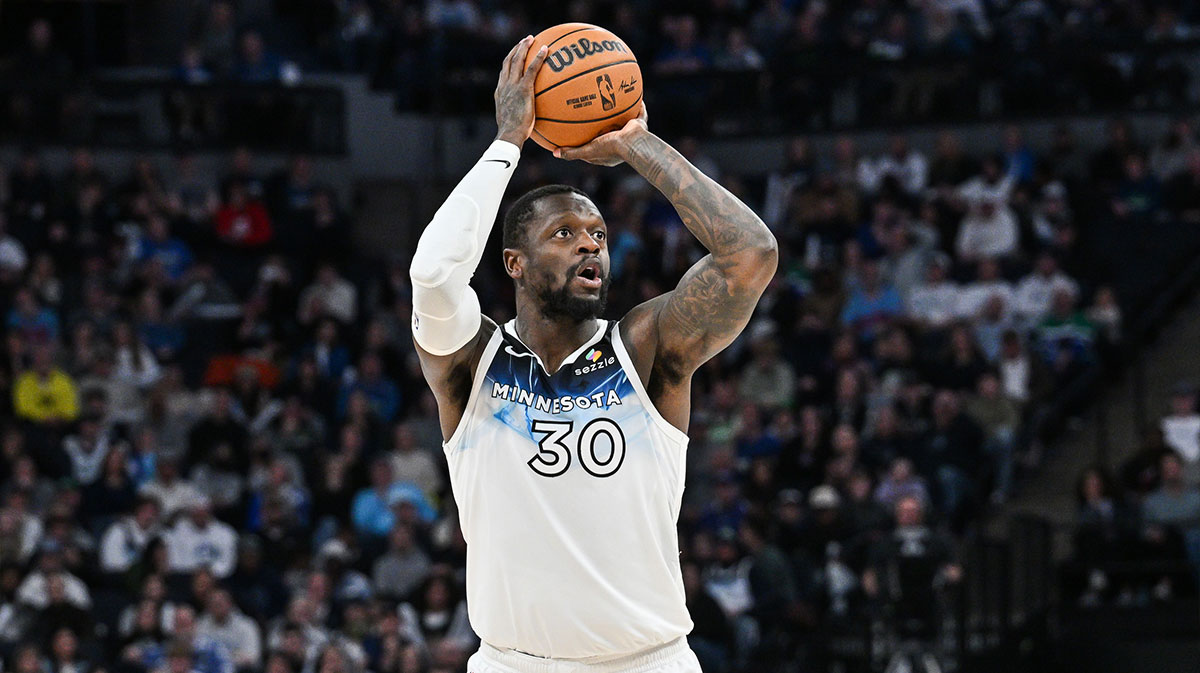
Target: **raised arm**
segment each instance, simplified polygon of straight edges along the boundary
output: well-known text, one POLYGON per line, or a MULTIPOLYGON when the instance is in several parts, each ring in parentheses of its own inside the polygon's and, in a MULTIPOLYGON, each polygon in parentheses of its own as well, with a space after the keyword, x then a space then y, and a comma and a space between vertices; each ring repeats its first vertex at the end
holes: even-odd
POLYGON ((623 323, 623 335, 628 333, 638 349, 653 348, 654 370, 670 379, 661 383, 683 382, 699 366, 730 344, 746 325, 761 294, 776 272, 778 252, 775 237, 757 215, 736 197, 700 171, 668 144, 648 131, 644 118, 631 121, 622 129, 602 136, 585 147, 559 150, 556 155, 566 159, 580 159, 604 165, 614 165, 624 160, 672 202, 687 227, 710 253, 688 270, 674 290, 633 310, 623 323))
POLYGON ((524 61, 533 38, 527 37, 515 46, 504 61, 495 95, 498 133, 495 141, 450 194, 421 235, 409 269, 413 290, 412 332, 425 377, 437 399, 444 437, 449 437, 459 422, 480 351, 496 325, 482 316, 477 296, 469 284, 481 260, 505 190, 520 158, 520 147, 529 137, 533 124, 533 79, 546 54, 544 47, 526 68, 524 61))

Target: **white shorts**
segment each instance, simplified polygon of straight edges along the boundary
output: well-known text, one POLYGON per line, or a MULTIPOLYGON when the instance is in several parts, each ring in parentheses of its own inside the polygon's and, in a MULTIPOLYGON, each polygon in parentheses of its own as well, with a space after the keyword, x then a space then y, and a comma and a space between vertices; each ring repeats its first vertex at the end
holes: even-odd
POLYGON ((687 644, 686 638, 682 637, 674 641, 631 655, 599 662, 542 658, 512 650, 503 650, 482 642, 480 649, 468 660, 467 673, 702 673, 698 660, 687 644))

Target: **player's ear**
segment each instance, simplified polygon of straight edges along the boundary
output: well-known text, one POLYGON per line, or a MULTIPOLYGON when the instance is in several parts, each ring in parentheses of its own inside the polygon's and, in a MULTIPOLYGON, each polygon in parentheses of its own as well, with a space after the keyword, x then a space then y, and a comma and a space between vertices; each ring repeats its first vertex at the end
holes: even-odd
POLYGON ((506 273, 515 280, 523 278, 523 271, 525 260, 524 254, 519 249, 509 248, 503 249, 503 260, 506 273))

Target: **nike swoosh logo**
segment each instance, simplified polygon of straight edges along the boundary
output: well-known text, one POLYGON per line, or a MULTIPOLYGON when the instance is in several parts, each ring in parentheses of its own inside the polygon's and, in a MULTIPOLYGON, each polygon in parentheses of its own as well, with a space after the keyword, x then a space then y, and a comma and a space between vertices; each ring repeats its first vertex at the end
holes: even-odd
POLYGON ((511 167, 511 162, 507 160, 497 159, 492 159, 490 160, 486 160, 483 162, 495 162, 504 164, 505 169, 511 167))

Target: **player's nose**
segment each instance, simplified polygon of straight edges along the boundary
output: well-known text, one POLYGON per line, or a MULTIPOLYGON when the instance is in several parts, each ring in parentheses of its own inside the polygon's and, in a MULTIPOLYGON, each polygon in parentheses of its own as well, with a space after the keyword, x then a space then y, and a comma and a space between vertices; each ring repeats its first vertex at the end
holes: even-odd
POLYGON ((590 233, 585 232, 579 239, 580 243, 579 252, 587 254, 598 254, 600 250, 600 242, 590 233))

